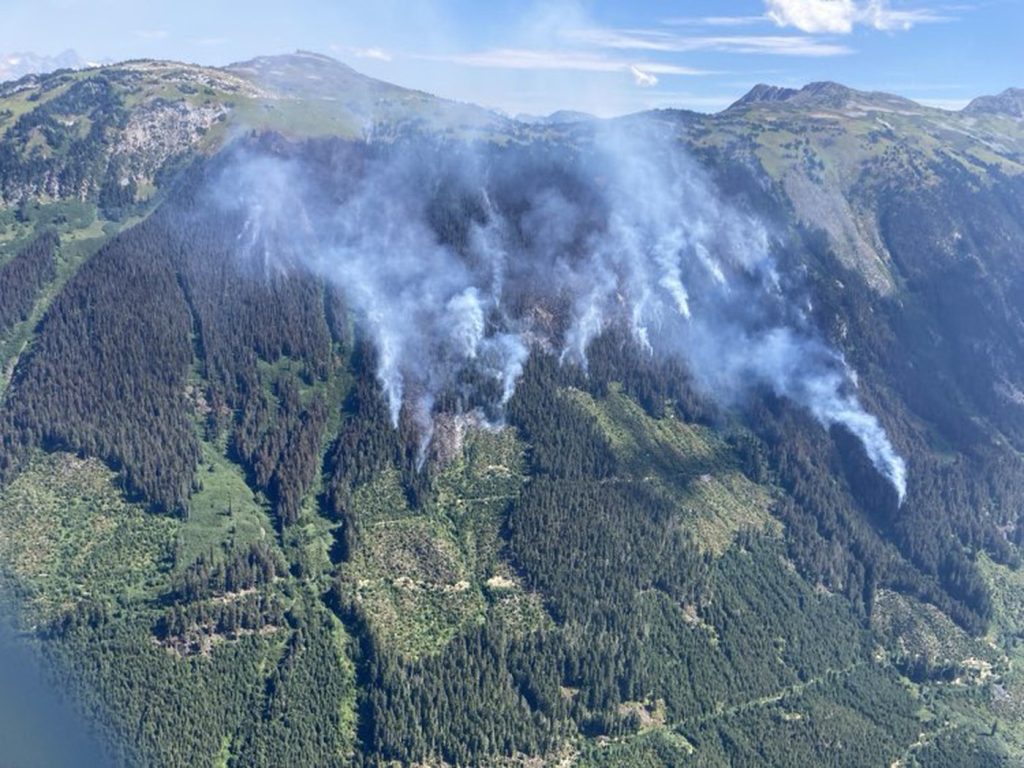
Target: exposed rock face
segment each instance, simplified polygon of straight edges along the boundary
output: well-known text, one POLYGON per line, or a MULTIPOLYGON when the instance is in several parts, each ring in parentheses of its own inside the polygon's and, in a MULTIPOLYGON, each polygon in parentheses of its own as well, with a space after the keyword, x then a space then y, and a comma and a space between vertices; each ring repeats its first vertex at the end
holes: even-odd
POLYGON ((730 108, 734 108, 759 103, 768 103, 788 100, 798 93, 797 89, 788 88, 770 85, 761 83, 756 85, 746 94, 733 104, 730 108))
POLYGON ((132 112, 118 144, 112 155, 118 162, 119 180, 122 184, 130 181, 141 183, 150 180, 166 161, 193 148, 206 133, 212 125, 227 114, 228 110, 222 103, 195 105, 185 101, 173 102, 158 99, 132 112))

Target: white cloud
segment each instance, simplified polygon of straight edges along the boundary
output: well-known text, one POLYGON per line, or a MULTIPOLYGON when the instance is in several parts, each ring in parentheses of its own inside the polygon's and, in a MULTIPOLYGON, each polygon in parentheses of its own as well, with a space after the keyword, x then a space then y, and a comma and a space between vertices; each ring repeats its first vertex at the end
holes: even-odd
POLYGON ((949 20, 948 17, 924 8, 897 10, 890 7, 888 0, 765 0, 767 17, 780 27, 794 27, 806 33, 821 33, 850 34, 856 25, 870 26, 877 30, 906 30, 917 24, 949 20))
POLYGON ((806 32, 848 33, 852 31, 855 7, 852 0, 765 0, 768 17, 779 26, 792 26, 806 32))
POLYGON ((842 44, 824 42, 813 37, 801 36, 780 36, 764 35, 762 36, 746 36, 716 37, 697 39, 690 50, 713 50, 736 53, 776 55, 808 57, 826 57, 846 55, 853 51, 842 44))
POLYGON ((636 84, 641 87, 650 87, 658 84, 658 79, 656 76, 645 71, 634 65, 630 65, 629 70, 633 76, 636 84))
POLYGON ((358 58, 369 59, 385 62, 392 62, 392 55, 383 49, 375 47, 361 48, 353 49, 352 53, 358 58))
POLYGON ((520 70, 552 70, 598 72, 628 72, 636 77, 634 70, 642 72, 645 76, 658 75, 710 75, 709 71, 667 63, 638 61, 634 62, 614 57, 576 51, 521 49, 504 48, 471 53, 421 56, 420 58, 475 67, 520 70))
POLYGON ((893 10, 880 2, 872 2, 865 11, 867 22, 877 30, 908 30, 918 24, 951 21, 952 17, 924 9, 893 10))
POLYGON ((684 36, 658 30, 624 30, 593 28, 567 31, 566 37, 576 42, 601 48, 658 52, 682 52, 711 51, 731 53, 823 57, 843 55, 851 52, 849 48, 840 44, 822 41, 816 38, 804 35, 764 35, 684 36))

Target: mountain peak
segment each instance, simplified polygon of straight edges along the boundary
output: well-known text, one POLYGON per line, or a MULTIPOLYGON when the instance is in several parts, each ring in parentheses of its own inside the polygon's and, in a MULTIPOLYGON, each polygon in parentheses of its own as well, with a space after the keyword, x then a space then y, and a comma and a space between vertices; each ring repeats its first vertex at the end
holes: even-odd
POLYGON ((292 53, 265 55, 228 65, 227 69, 238 70, 248 69, 253 70, 263 70, 275 68, 296 67, 303 67, 310 69, 338 70, 353 74, 358 74, 354 69, 340 61, 324 54, 300 49, 292 53))
POLYGON ((797 89, 783 87, 759 83, 738 100, 729 107, 734 108, 753 104, 786 101, 798 93, 797 89))
POLYGON ((403 88, 362 74, 344 63, 326 55, 298 49, 295 53, 263 56, 229 65, 227 71, 247 79, 282 96, 304 98, 337 99, 339 95, 379 97, 383 96, 410 95, 427 98, 427 94, 403 88))
POLYGON ((829 109, 894 110, 918 109, 919 105, 909 99, 882 92, 859 91, 834 81, 819 81, 809 83, 799 89, 762 84, 756 85, 742 97, 731 105, 728 109, 738 109, 762 105, 769 106, 783 105, 807 108, 829 109))
POLYGON ((833 81, 818 81, 807 84, 795 94, 794 99, 803 102, 823 104, 833 106, 843 106, 858 92, 853 89, 833 81))
POLYGON ((856 91, 838 83, 829 81, 811 82, 799 89, 761 83, 756 85, 729 108, 734 108, 762 104, 776 104, 785 102, 797 104, 829 106, 842 107, 856 91))
POLYGON ((1008 88, 999 94, 977 97, 964 108, 963 113, 974 115, 990 114, 995 115, 1003 115, 1018 118, 1024 118, 1024 88, 1008 88))

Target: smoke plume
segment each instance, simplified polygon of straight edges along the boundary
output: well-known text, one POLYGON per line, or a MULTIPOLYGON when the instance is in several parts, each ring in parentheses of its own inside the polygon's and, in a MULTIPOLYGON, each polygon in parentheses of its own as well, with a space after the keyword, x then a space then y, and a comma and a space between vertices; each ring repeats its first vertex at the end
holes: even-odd
POLYGON ((531 347, 540 346, 586 368, 588 344, 610 326, 625 327, 647 353, 681 357, 705 392, 731 405, 757 389, 768 389, 803 406, 824 426, 842 425, 861 441, 874 466, 891 481, 903 501, 907 471, 877 419, 862 408, 856 396, 856 379, 839 354, 826 345, 804 317, 773 256, 776 240, 762 221, 723 198, 704 169, 685 153, 671 125, 640 118, 578 128, 573 135, 506 145, 422 136, 349 145, 326 160, 322 151, 312 160, 299 150, 270 155, 253 148, 236 148, 214 184, 214 204, 247 220, 239 244, 247 259, 269 270, 307 269, 338 286, 377 349, 379 379, 396 425, 405 407, 420 427, 422 456, 430 440, 439 396, 451 390, 484 400, 495 415, 513 392, 531 347))

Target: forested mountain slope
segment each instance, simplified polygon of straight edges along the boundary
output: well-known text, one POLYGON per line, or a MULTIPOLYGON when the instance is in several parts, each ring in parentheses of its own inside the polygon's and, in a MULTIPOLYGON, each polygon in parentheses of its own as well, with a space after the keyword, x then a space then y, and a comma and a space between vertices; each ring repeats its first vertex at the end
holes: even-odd
POLYGON ((21 629, 117 765, 1003 765, 1024 756, 1021 557, 1024 528, 1024 131, 1012 90, 955 114, 823 82, 798 90, 759 87, 717 116, 665 110, 621 119, 522 123, 366 78, 325 57, 296 53, 217 69, 144 61, 0 84, 0 589, 17 607, 21 629), (662 139, 653 158, 686 180, 661 198, 649 176, 645 194, 615 198, 619 168, 592 173, 621 134, 662 139), (648 256, 678 233, 695 264, 654 280, 607 243, 633 248, 621 221, 658 227, 677 209, 688 221, 636 249, 648 256), (719 364, 735 355, 724 340, 778 340, 780 328, 807 357, 765 369, 719 364), (662 316, 637 333, 648 284, 673 293, 693 322, 662 316), (869 442, 880 434, 907 468, 904 491, 869 442), (478 317, 465 306, 491 291, 496 300, 478 317), (618 278, 607 298, 595 273, 618 278), (826 394, 846 410, 822 411, 826 394))

